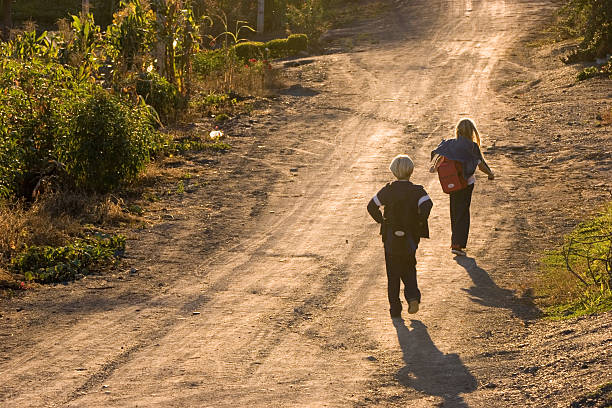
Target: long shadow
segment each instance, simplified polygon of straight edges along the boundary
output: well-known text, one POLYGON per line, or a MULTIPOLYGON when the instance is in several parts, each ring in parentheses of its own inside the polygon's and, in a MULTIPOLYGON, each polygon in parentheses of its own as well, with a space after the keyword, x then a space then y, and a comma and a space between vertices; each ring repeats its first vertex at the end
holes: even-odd
POLYGON ((514 315, 524 321, 538 318, 541 313, 529 296, 517 297, 512 290, 500 288, 491 278, 487 271, 479 267, 475 259, 470 257, 456 257, 455 261, 467 271, 474 284, 471 288, 462 290, 468 293, 473 301, 487 307, 505 308, 511 310, 514 315))
POLYGON ((460 394, 473 392, 477 387, 477 381, 460 359, 457 354, 445 354, 438 349, 433 342, 424 324, 417 320, 411 320, 411 329, 406 326, 403 319, 393 319, 406 366, 399 370, 396 377, 401 384, 431 396, 437 396, 443 398, 443 402, 440 406, 452 408, 467 408, 468 406, 460 394))

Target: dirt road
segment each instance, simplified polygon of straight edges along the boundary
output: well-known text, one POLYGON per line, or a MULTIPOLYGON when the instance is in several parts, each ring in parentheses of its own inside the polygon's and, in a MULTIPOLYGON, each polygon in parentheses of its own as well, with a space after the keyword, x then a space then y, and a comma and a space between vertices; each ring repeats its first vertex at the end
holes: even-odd
MULTIPOLYGON (((480 177, 476 187, 468 258, 454 259, 449 252, 448 200, 427 170, 429 153, 443 137, 450 137, 455 122, 462 116, 473 117, 483 132, 485 148, 504 140, 509 109, 491 86, 499 64, 524 33, 537 28, 551 11, 550 1, 504 0, 413 0, 390 2, 385 12, 350 29, 331 32, 328 36, 339 52, 302 61, 287 71, 300 82, 282 91, 277 104, 262 108, 245 127, 236 151, 212 163, 192 160, 193 172, 211 181, 226 180, 217 190, 202 188, 174 203, 175 214, 162 223, 134 233, 127 249, 132 273, 52 288, 20 301, 29 306, 17 312, 11 303, 4 303, 7 325, 0 330, 0 405, 8 407, 237 407, 400 406, 423 407, 467 407, 563 406, 591 383, 568 386, 575 378, 554 375, 555 365, 536 367, 533 362, 556 346, 555 328, 531 320, 537 313, 528 300, 498 284, 492 269, 501 270, 514 249, 516 225, 501 203, 518 188, 520 170, 503 154, 490 159, 499 178, 491 183, 480 177), (387 168, 391 158, 402 151, 414 157, 416 165, 414 181, 425 186, 435 204, 431 219, 432 239, 423 241, 416 258, 423 301, 421 311, 400 323, 388 318, 383 254, 376 227, 365 211, 366 203, 391 176, 387 168), (214 210, 224 218, 207 218, 214 210)), ((603 380, 611 376, 605 360, 590 360, 588 373, 603 380)), ((610 337, 608 327, 591 334, 593 343, 602 344, 610 337)), ((578 322, 570 333, 584 333, 595 327, 593 322, 578 322)))

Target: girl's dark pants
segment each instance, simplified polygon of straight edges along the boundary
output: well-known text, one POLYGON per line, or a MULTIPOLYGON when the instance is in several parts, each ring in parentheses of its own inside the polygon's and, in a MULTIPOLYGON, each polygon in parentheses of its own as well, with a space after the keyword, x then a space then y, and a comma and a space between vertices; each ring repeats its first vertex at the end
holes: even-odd
POLYGON ((388 296, 390 307, 390 313, 392 317, 399 317, 402 310, 400 298, 400 279, 404 284, 404 295, 407 302, 414 300, 421 301, 421 294, 417 286, 416 267, 416 262, 415 253, 397 254, 392 254, 385 251, 385 257, 388 282, 388 296))
POLYGON ((472 193, 474 188, 474 184, 470 184, 464 189, 450 193, 450 208, 451 228, 452 232, 451 241, 452 245, 464 248, 467 246, 470 224, 470 208, 472 193))

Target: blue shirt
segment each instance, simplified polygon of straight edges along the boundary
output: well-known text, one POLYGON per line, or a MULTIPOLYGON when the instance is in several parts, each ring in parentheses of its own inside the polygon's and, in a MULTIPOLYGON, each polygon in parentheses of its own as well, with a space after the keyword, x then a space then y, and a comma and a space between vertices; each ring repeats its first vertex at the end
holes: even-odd
POLYGON ((431 152, 432 159, 436 154, 447 158, 453 160, 461 162, 466 180, 474 174, 479 163, 484 160, 478 144, 465 138, 461 137, 462 138, 443 140, 436 149, 431 152))

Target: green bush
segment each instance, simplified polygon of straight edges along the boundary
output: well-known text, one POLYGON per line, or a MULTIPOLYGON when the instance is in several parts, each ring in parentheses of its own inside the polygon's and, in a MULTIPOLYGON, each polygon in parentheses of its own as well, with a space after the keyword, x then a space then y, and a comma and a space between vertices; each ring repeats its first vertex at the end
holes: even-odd
POLYGON ((270 41, 265 44, 266 47, 269 51, 270 57, 275 58, 281 58, 286 57, 290 55, 290 51, 288 45, 288 39, 275 39, 270 41))
POLYGON ((599 75, 599 69, 596 67, 587 67, 578 74, 577 77, 578 80, 581 81, 594 77, 599 75))
POLYGON ((195 139, 189 138, 182 139, 173 141, 169 144, 168 152, 175 154, 182 153, 190 151, 210 151, 224 153, 228 151, 232 148, 231 145, 225 142, 218 140, 210 142, 204 142, 199 138, 195 139))
POLYGON ((154 130, 150 112, 145 104, 135 106, 126 98, 113 95, 99 89, 78 106, 76 115, 71 119, 71 135, 63 140, 60 152, 60 160, 66 167, 67 173, 78 187, 104 192, 119 186, 123 182, 133 180, 149 161, 151 154, 162 148, 162 137, 154 130))
POLYGON ((93 86, 91 82, 80 82, 76 80, 73 70, 54 63, 43 62, 35 58, 22 62, 4 58, 0 62, 0 96, 0 197, 18 196, 29 196, 40 177, 48 171, 50 163, 58 160, 58 141, 68 139, 70 132, 69 118, 73 115, 75 105, 90 93, 93 86))
POLYGON ((577 74, 577 79, 580 81, 586 80, 595 77, 600 77, 607 76, 612 80, 612 56, 608 61, 608 62, 600 67, 595 66, 587 67, 577 74))
POLYGON ((13 272, 23 275, 27 281, 32 281, 43 283, 63 282, 76 279, 78 275, 86 275, 117 261, 125 249, 125 237, 121 236, 96 236, 76 240, 70 244, 62 247, 40 246, 32 246, 27 248, 13 259, 11 263, 11 268, 13 272))
POLYGON ((567 35, 575 37, 582 37, 583 39, 577 51, 566 59, 567 62, 572 62, 589 59, 602 58, 608 54, 612 54, 612 2, 603 0, 569 0, 565 6, 561 9, 560 14, 563 18, 562 25, 565 29, 567 35))
POLYGON ((302 51, 306 51, 308 48, 308 36, 305 34, 291 34, 287 39, 287 47, 292 53, 296 54, 302 51))
POLYGON ((122 67, 127 70, 132 70, 133 68, 144 69, 142 65, 151 62, 149 54, 155 41, 155 27, 156 21, 155 14, 150 8, 149 4, 140 0, 130 0, 124 2, 121 8, 114 16, 112 24, 107 27, 105 37, 107 46, 106 51, 113 59, 116 65, 122 67))
POLYGON ((595 217, 578 225, 573 231, 565 236, 563 247, 548 253, 542 263, 546 273, 541 284, 543 297, 547 299, 547 314, 554 318, 572 317, 588 314, 598 313, 612 309, 612 260, 610 256, 612 249, 612 202, 606 205, 601 213, 595 217))
POLYGON ((247 41, 249 42, 242 42, 235 45, 234 48, 237 57, 242 60, 247 60, 253 58, 259 59, 265 56, 265 49, 268 45, 260 42, 247 41))
POLYGON ((166 124, 175 121, 179 110, 185 108, 185 99, 179 92, 177 87, 155 72, 141 74, 136 81, 136 90, 138 94, 142 96, 146 103, 154 108, 162 122, 166 124))
POLYGON ((220 114, 215 117, 215 122, 220 123, 225 122, 230 119, 229 115, 224 113, 220 114))
POLYGON ((203 76, 207 76, 217 72, 222 72, 225 68, 227 63, 227 59, 232 57, 231 55, 227 56, 224 50, 218 49, 220 50, 211 50, 197 53, 193 59, 193 69, 196 74, 203 76))

